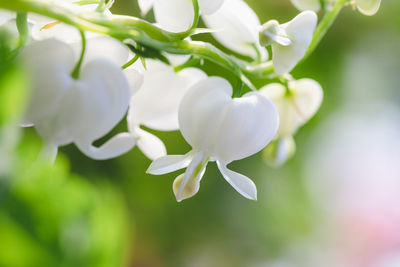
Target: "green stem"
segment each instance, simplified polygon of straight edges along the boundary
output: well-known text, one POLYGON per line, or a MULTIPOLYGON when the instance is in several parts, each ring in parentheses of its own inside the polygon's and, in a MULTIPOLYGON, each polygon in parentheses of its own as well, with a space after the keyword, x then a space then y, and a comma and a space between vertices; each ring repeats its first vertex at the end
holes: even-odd
POLYGON ((75 79, 78 79, 79 77, 80 71, 84 57, 86 50, 86 38, 83 31, 80 31, 81 38, 82 42, 82 48, 80 57, 74 69, 71 74, 71 77, 75 79))
POLYGON ((12 10, 20 12, 31 12, 53 18, 59 21, 75 27, 82 31, 90 31, 111 36, 119 40, 130 39, 143 46, 173 54, 188 55, 192 55, 209 60, 231 71, 240 78, 247 77, 244 81, 250 88, 255 88, 249 81, 250 78, 259 78, 273 73, 272 63, 262 64, 256 67, 248 67, 249 63, 241 62, 230 56, 208 43, 193 41, 189 41, 176 38, 176 34, 163 30, 156 26, 146 21, 135 17, 125 16, 116 16, 108 17, 101 14, 77 14, 65 8, 40 0, 0 0, 0 8, 12 10))
POLYGON ((121 69, 125 69, 132 65, 138 60, 140 56, 139 55, 135 55, 134 57, 121 67, 123 68, 121 69))
POLYGON ((16 23, 19 34, 19 46, 21 47, 25 45, 28 39, 29 35, 29 29, 27 17, 27 13, 25 12, 23 13, 17 13, 16 23))
POLYGON ((313 39, 307 51, 305 56, 302 61, 303 61, 311 55, 319 44, 327 32, 328 30, 332 25, 342 9, 349 1, 350 0, 338 0, 330 11, 326 12, 323 18, 319 24, 318 25, 314 33, 313 39))
POLYGON ((201 59, 197 57, 190 57, 187 61, 180 65, 176 66, 174 66, 174 71, 177 73, 187 68, 201 65, 201 59))

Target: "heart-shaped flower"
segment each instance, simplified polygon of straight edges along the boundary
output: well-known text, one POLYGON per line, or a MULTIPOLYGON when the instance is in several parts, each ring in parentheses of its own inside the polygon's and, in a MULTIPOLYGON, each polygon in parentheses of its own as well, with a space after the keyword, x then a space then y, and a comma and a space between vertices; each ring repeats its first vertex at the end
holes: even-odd
POLYGON ((55 152, 57 147, 74 142, 82 152, 95 159, 106 159, 118 156, 130 150, 135 144, 135 140, 129 133, 122 133, 117 135, 100 147, 93 146, 94 141, 108 133, 124 116, 128 108, 130 92, 129 83, 120 67, 107 60, 97 59, 91 61, 82 67, 79 78, 75 79, 71 77, 71 73, 76 63, 72 47, 63 42, 52 39, 35 42, 25 47, 20 55, 32 75, 31 90, 31 97, 23 125, 28 126, 34 126, 39 134, 49 146, 53 147, 55 152))
POLYGON ((204 72, 196 68, 188 68, 176 73, 173 67, 157 61, 146 59, 146 70, 135 64, 134 68, 142 74, 143 80, 140 90, 133 92, 127 119, 129 130, 137 139, 137 145, 147 157, 153 160, 166 155, 166 150, 162 141, 155 136, 147 132, 140 128, 141 125, 160 131, 173 131, 179 129, 178 116, 178 110, 180 102, 187 91, 197 82, 208 77, 204 72))
POLYGON ((302 79, 289 81, 286 88, 284 85, 276 83, 270 84, 262 88, 259 92, 263 95, 270 98, 274 103, 278 110, 280 123, 278 131, 274 141, 267 146, 263 152, 263 159, 270 165, 276 167, 280 166, 283 164, 295 154, 296 146, 293 136, 299 128, 307 122, 316 113, 320 106, 323 98, 323 91, 321 87, 316 81, 309 79, 302 79))
POLYGON ((230 162, 248 157, 263 149, 273 138, 278 128, 278 114, 273 103, 267 98, 255 92, 248 93, 241 98, 231 98, 232 92, 232 86, 225 80, 218 77, 211 77, 194 85, 184 97, 179 108, 179 121, 180 129, 184 138, 192 147, 192 151, 185 155, 171 155, 154 160, 147 171, 152 174, 163 174, 187 167, 186 172, 176 178, 173 186, 175 195, 178 201, 188 198, 197 193, 208 162, 216 161, 219 169, 226 180, 241 194, 245 197, 251 199, 257 199, 257 191, 253 182, 245 176, 230 170, 226 167, 230 162))
POLYGON ((323 91, 318 82, 310 79, 301 79, 299 80, 293 80, 288 82, 288 88, 281 84, 275 83, 264 86, 260 91, 261 94, 271 99, 277 108, 279 115, 280 123, 277 135, 278 138, 290 136, 293 136, 300 127, 310 120, 318 110, 322 102, 323 96, 323 91))
MULTIPOLYGON (((191 0, 139 0, 138 3, 140 8, 143 15, 147 14, 150 9, 153 8, 156 21, 159 26, 166 30, 174 32, 180 32, 185 31, 189 29, 193 22, 194 16, 194 8, 191 0)), ((207 15, 212 14, 218 10, 221 6, 225 0, 198 0, 199 8, 201 14, 207 15)))
MULTIPOLYGON (((62 23, 51 18, 46 17, 32 13, 33 14, 29 14, 29 21, 33 23, 34 27, 33 25, 31 32, 32 38, 35 40, 43 40, 51 38, 54 38, 64 42, 71 43, 79 42, 81 38, 79 32, 75 27, 62 23)), ((97 12, 98 4, 83 4, 77 3, 80 1, 72 0, 53 0, 53 4, 61 7, 70 11, 76 14, 81 14, 90 13, 94 15, 101 16, 110 16, 111 12, 107 9, 102 12, 97 12)), ((87 37, 93 37, 98 35, 91 32, 87 32, 87 37)))
POLYGON ((216 40, 231 50, 235 52, 255 58, 261 53, 260 55, 263 60, 268 58, 268 54, 266 49, 260 46, 259 37, 259 29, 261 25, 260 21, 255 12, 251 9, 247 3, 241 0, 230 0, 224 2, 224 3, 219 10, 212 14, 203 16, 203 20, 208 27, 217 30, 211 34, 216 38, 216 40))
POLYGON ((312 11, 304 11, 295 17, 294 19, 287 23, 280 25, 277 21, 273 20, 266 23, 261 27, 260 34, 260 41, 262 45, 272 45, 272 56, 275 73, 282 75, 290 72, 304 56, 312 40, 314 31, 317 24, 317 15, 312 11))

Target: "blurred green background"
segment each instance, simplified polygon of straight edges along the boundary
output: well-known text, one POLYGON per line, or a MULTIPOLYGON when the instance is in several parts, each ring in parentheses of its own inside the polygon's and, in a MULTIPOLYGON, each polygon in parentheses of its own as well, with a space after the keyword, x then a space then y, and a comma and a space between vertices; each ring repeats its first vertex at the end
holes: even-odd
MULTIPOLYGON (((296 78, 308 77, 319 81, 325 92, 325 99, 320 112, 296 135, 297 153, 285 166, 277 169, 271 168, 263 161, 261 153, 232 164, 232 168, 254 179, 258 189, 258 202, 248 201, 235 192, 222 178, 213 163, 209 165, 199 193, 193 198, 177 204, 172 189, 172 182, 179 172, 162 176, 146 175, 145 171, 150 163, 137 148, 115 160, 95 161, 86 157, 73 145, 61 148, 55 166, 51 167, 37 159, 36 155, 40 151, 41 141, 33 129, 18 129, 14 127, 25 95, 24 74, 6 58, 6 37, 1 40, 0 91, 1 165, 6 172, 0 174, 6 178, 0 180, 0 267, 65 266, 194 267, 218 267, 269 266, 269 262, 279 257, 297 240, 307 238, 320 223, 321 215, 313 198, 308 193, 304 169, 314 140, 313 133, 330 116, 344 107, 362 101, 369 103, 379 99, 399 104, 400 44, 400 2, 396 0, 384 0, 378 15, 368 18, 349 8, 345 8, 314 54, 305 62, 298 66, 292 74, 296 78), (355 59, 355 55, 359 55, 372 72, 363 74, 362 67, 357 75, 348 78, 348 70, 355 59), (376 82, 375 91, 364 90, 363 75, 371 75, 376 82), (17 135, 22 137, 20 142, 13 141, 17 135), (353 87, 349 88, 349 78, 353 87)), ((285 23, 299 12, 287 0, 247 0, 263 22, 273 18, 285 23)), ((178 132, 163 133, 155 132, 166 144, 169 154, 183 154, 190 148, 178 132)), ((113 13, 139 15, 136 0, 117 0, 113 8, 113 13)), ((204 68, 210 75, 220 75, 232 80, 227 72, 208 62, 204 68)), ((125 129, 124 122, 115 131, 125 129)), ((213 40, 207 34, 204 39, 213 40)))

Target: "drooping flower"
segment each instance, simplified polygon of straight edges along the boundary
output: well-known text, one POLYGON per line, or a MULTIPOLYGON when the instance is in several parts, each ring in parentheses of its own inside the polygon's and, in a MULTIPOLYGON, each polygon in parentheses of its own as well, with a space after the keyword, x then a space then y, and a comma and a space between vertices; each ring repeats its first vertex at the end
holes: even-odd
POLYGON ((135 139, 128 133, 120 133, 112 138, 100 147, 94 147, 93 142, 107 134, 124 116, 128 108, 130 92, 129 84, 120 67, 105 59, 95 59, 82 66, 79 77, 75 80, 71 75, 76 63, 73 49, 66 43, 52 39, 35 42, 24 48, 20 55, 31 74, 32 79, 31 86, 31 97, 23 123, 24 126, 33 126, 55 154, 58 146, 74 143, 84 154, 95 159, 106 159, 118 156, 130 150, 135 144, 135 139))
POLYGON ((260 90, 260 94, 270 98, 274 103, 278 110, 280 123, 275 139, 264 151, 264 159, 272 165, 277 166, 281 165, 293 156, 296 147, 293 138, 298 129, 312 118, 319 108, 322 102, 323 96, 323 91, 321 87, 316 81, 309 79, 301 79, 299 80, 293 80, 288 82, 288 88, 281 84, 275 83, 267 85, 260 90))
POLYGON ((185 94, 192 85, 201 80, 206 78, 207 76, 204 72, 196 68, 187 68, 177 73, 175 72, 173 67, 157 61, 146 59, 146 70, 136 65, 135 69, 142 73, 143 81, 139 91, 133 92, 127 119, 129 130, 137 139, 137 145, 147 157, 153 160, 166 155, 166 150, 162 141, 155 136, 147 132, 140 128, 141 125, 155 130, 164 131, 173 131, 179 129, 178 118, 178 110, 180 102, 185 94))
MULTIPOLYGON (((42 40, 46 39, 53 38, 69 43, 74 43, 79 41, 81 37, 78 30, 74 27, 60 22, 51 18, 35 14, 29 14, 29 19, 33 24, 31 35, 34 40, 42 40)), ((111 12, 107 9, 102 12, 97 12, 98 4, 89 4, 83 5, 79 4, 74 0, 54 0, 54 4, 62 7, 78 15, 88 13, 95 15, 102 16, 110 16, 111 12)), ((92 33, 88 31, 87 37, 97 36, 97 34, 92 33)))
POLYGON ((260 41, 263 46, 270 45, 272 46, 272 56, 275 73, 282 75, 290 72, 304 56, 312 40, 314 31, 317 24, 317 15, 312 11, 304 11, 289 22, 281 25, 275 20, 271 20, 263 25, 260 31, 260 41))
MULTIPOLYGON (((381 0, 355 0, 355 4, 357 8, 362 14, 371 16, 372 15, 376 14, 379 9, 381 2, 381 0)), ((312 10, 316 12, 318 12, 321 8, 321 1, 319 0, 291 0, 291 1, 296 8, 302 11, 307 10, 312 10)), ((325 2, 331 2, 331 4, 335 2, 337 0, 328 0, 325 2)))
POLYGON ((321 8, 321 1, 319 0, 291 0, 292 3, 298 10, 303 11, 310 10, 316 12, 318 12, 321 8))
POLYGON ((277 136, 281 137, 294 135, 298 129, 312 118, 319 108, 322 102, 323 96, 323 91, 319 83, 311 79, 302 79, 298 80, 293 80, 288 82, 288 89, 282 84, 275 83, 267 85, 260 89, 260 93, 265 96, 270 98, 274 103, 278 110, 280 119, 280 123, 277 136))
POLYGON ((226 80, 218 77, 211 77, 194 85, 184 97, 179 108, 179 126, 185 140, 192 146, 192 150, 186 155, 170 155, 154 160, 147 172, 156 175, 172 172, 187 167, 186 172, 175 179, 173 186, 174 192, 178 202, 190 197, 197 193, 208 162, 216 161, 219 169, 224 178, 244 197, 255 200, 257 196, 257 191, 254 183, 247 177, 228 169, 227 165, 233 161, 248 157, 256 153, 266 146, 274 136, 278 127, 278 114, 273 103, 267 98, 256 92, 249 93, 240 98, 231 99, 232 87, 226 80))
POLYGON ((208 27, 217 30, 211 34, 221 43, 221 44, 235 52, 255 58, 257 55, 257 49, 261 54, 262 59, 267 59, 268 55, 267 50, 260 46, 259 35, 259 29, 261 24, 255 12, 249 7, 247 3, 241 0, 231 0, 229 1, 225 1, 221 8, 213 14, 203 16, 203 20, 208 27))
MULTIPOLYGON (((194 8, 191 0, 139 0, 138 3, 143 15, 147 14, 150 9, 153 8, 155 17, 158 25, 162 28, 169 31, 176 32, 182 32, 188 30, 192 24, 194 19, 194 8)), ((200 13, 208 15, 213 13, 217 11, 221 6, 225 0, 198 0, 199 5, 200 13)))

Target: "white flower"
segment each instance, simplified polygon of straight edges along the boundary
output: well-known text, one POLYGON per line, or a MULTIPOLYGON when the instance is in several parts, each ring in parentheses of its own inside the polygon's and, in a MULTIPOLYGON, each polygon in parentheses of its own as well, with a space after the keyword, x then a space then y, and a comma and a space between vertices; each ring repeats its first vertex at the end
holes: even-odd
POLYGON ((280 25, 276 20, 271 20, 263 25, 260 32, 260 40, 263 45, 272 45, 272 53, 274 69, 276 73, 282 75, 290 72, 304 56, 312 40, 314 31, 317 24, 317 15, 312 11, 304 11, 295 17, 294 19, 287 23, 280 25))
MULTIPOLYGON (((355 5, 356 3, 357 8, 362 14, 371 16, 372 15, 376 14, 379 9, 381 1, 382 0, 355 0, 355 5)), ((303 11, 304 10, 312 10, 316 12, 318 12, 321 8, 321 1, 319 0, 291 0, 291 1, 296 8, 303 11)), ((337 0, 328 0, 325 2, 334 2, 337 0)))
POLYGON ((192 147, 192 151, 185 155, 170 155, 157 159, 150 165, 148 172, 155 175, 163 174, 187 167, 186 172, 175 179, 173 187, 175 195, 178 201, 188 198, 197 193, 208 162, 216 161, 219 169, 226 180, 244 197, 255 200, 257 196, 257 191, 254 183, 244 175, 229 170, 227 166, 230 162, 248 157, 256 153, 266 146, 274 136, 278 127, 278 114, 272 102, 265 97, 255 92, 248 93, 241 98, 231 98, 232 92, 232 86, 225 80, 218 77, 211 77, 194 85, 184 97, 179 108, 179 125, 184 138, 192 147))
POLYGON ((140 128, 141 125, 145 126, 152 129, 163 131, 173 131, 179 129, 178 118, 178 107, 184 95, 193 84, 207 77, 203 71, 195 68, 187 68, 177 73, 176 74, 173 67, 157 61, 146 59, 146 65, 147 69, 145 70, 135 65, 135 68, 141 72, 143 77, 143 83, 137 92, 133 92, 127 119, 129 130, 137 139, 137 145, 147 157, 153 160, 166 155, 166 150, 163 142, 153 135, 140 128))
MULTIPOLYGON (((60 22, 50 18, 35 14, 29 14, 29 19, 34 25, 32 28, 31 35, 34 40, 42 40, 46 39, 53 38, 60 40, 64 42, 71 43, 79 42, 80 38, 81 38, 78 30, 74 27, 60 22)), ((111 14, 110 10, 105 10, 104 13, 95 12, 99 4, 93 4, 83 5, 75 4, 76 0, 53 0, 54 5, 60 6, 76 14, 81 14, 90 13, 95 14, 99 16, 110 16, 111 14)), ((92 33, 88 31, 87 37, 97 36, 97 34, 92 33)))
POLYGON ((216 40, 228 48, 235 52, 255 58, 257 55, 256 48, 260 51, 262 59, 267 59, 268 55, 267 50, 260 46, 259 37, 259 29, 261 24, 255 12, 242 0, 230 0, 225 2, 218 11, 211 15, 203 16, 203 19, 207 27, 217 30, 212 33, 216 40))
POLYGON ((299 128, 307 122, 317 111, 322 103, 323 95, 323 91, 320 85, 316 81, 309 79, 302 79, 298 80, 289 81, 288 86, 289 90, 286 89, 284 85, 276 83, 267 85, 260 90, 260 94, 270 98, 274 103, 278 110, 280 122, 279 128, 277 134, 277 138, 281 138, 293 136, 299 128))
MULTIPOLYGON (((176 32, 182 32, 188 30, 192 24, 194 19, 194 8, 191 0, 139 0, 138 3, 143 15, 146 14, 152 7, 154 10, 154 14, 158 25, 162 28, 169 31, 176 32)), ((211 14, 218 10, 221 6, 225 0, 198 0, 199 6, 201 14, 211 14)))
POLYGON ((299 10, 303 11, 307 10, 311 10, 317 12, 321 9, 321 1, 319 0, 291 0, 292 4, 299 10))
POLYGON ((129 84, 120 67, 107 60, 97 59, 91 61, 82 67, 79 78, 75 79, 71 77, 76 61, 73 49, 65 43, 52 39, 35 42, 22 49, 20 57, 32 74, 31 97, 23 124, 25 126, 34 126, 39 134, 49 146, 54 148, 55 152, 57 147, 71 143, 75 143, 80 150, 88 156, 97 159, 106 159, 118 156, 130 150, 135 144, 135 139, 128 133, 122 133, 115 136, 100 147, 93 146, 93 142, 108 133, 124 116, 128 108, 130 92, 129 84))

